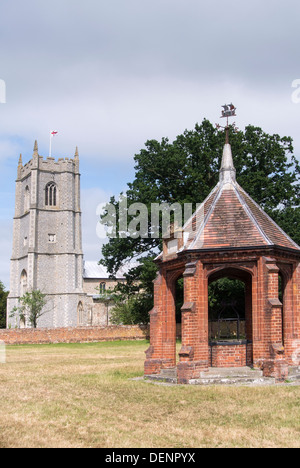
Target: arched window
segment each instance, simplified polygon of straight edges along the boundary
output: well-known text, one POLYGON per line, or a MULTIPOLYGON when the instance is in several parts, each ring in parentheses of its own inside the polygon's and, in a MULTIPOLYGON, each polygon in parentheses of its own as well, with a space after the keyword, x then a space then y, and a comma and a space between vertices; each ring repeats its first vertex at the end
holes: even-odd
POLYGON ((79 302, 77 310, 78 318, 78 324, 79 326, 84 324, 84 310, 82 302, 79 302))
POLYGON ((25 270, 23 270, 21 275, 20 284, 20 297, 22 297, 27 291, 27 274, 25 270))
POLYGON ((48 183, 45 189, 45 205, 48 206, 53 207, 57 206, 58 196, 58 192, 56 184, 53 182, 49 182, 51 183, 48 183))
POLYGON ((25 190, 24 205, 24 211, 25 213, 29 211, 30 207, 30 191, 29 186, 26 186, 25 190))
POLYGON ((104 294, 106 290, 106 284, 107 283, 104 282, 100 283, 99 290, 100 294, 104 294))
MULTIPOLYGON (((23 297, 25 293, 26 293, 28 289, 27 277, 27 273, 24 269, 21 274, 20 283, 20 297, 23 297)), ((20 316, 20 328, 25 328, 26 326, 26 312, 24 315, 20 316)))

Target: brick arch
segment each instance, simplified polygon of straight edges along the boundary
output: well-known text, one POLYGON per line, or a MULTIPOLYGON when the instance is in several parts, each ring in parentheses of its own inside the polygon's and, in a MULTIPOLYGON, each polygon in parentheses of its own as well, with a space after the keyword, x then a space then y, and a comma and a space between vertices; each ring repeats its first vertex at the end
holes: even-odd
POLYGON ((184 276, 183 275, 185 270, 182 266, 182 268, 172 271, 168 272, 167 277, 167 282, 168 288, 171 293, 172 297, 174 301, 174 313, 175 311, 176 289, 176 284, 179 279, 184 276))
POLYGON ((246 283, 252 279, 253 275, 253 271, 247 267, 239 266, 231 266, 225 265, 227 266, 222 266, 218 267, 211 271, 207 272, 207 277, 209 284, 215 281, 223 278, 227 278, 240 280, 246 283))
POLYGON ((183 266, 175 270, 171 270, 167 272, 167 276, 169 285, 175 284, 178 279, 182 276, 185 270, 185 266, 183 266))

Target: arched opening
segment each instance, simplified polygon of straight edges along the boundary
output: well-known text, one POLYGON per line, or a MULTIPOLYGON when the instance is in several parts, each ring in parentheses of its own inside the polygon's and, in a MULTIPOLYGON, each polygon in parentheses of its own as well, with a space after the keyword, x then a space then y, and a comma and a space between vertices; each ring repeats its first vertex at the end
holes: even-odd
POLYGON ((210 359, 210 363, 211 367, 242 367, 252 365, 253 360, 252 343, 252 275, 245 270, 233 268, 225 268, 214 273, 209 277, 208 286, 208 308, 210 359))
POLYGON ((56 207, 58 204, 58 192, 56 184, 53 182, 51 182, 47 184, 45 190, 45 206, 52 207, 56 207))
MULTIPOLYGON (((23 270, 21 274, 20 283, 20 297, 23 297, 25 293, 26 293, 28 289, 28 285, 27 274, 26 270, 23 270)), ((20 318, 20 328, 25 328, 26 326, 26 320, 25 315, 20 318)))
POLYGON ((21 274, 20 285, 20 297, 22 297, 27 291, 27 274, 26 270, 23 270, 21 274))
POLYGON ((26 186, 25 190, 24 203, 24 212, 27 213, 30 209, 30 191, 29 186, 26 186))
POLYGON ((182 275, 180 275, 176 281, 175 288, 175 298, 176 318, 176 324, 181 324, 182 318, 181 313, 181 309, 183 305, 184 301, 184 279, 182 275))
POLYGON ((78 325, 81 326, 84 324, 84 310, 82 302, 80 301, 77 308, 77 315, 78 325))
POLYGON ((209 339, 210 342, 224 340, 228 341, 233 340, 246 339, 245 320, 245 283, 239 280, 225 277, 217 280, 209 284, 208 294, 209 339))
POLYGON ((180 336, 181 309, 183 302, 183 268, 182 271, 169 271, 166 277, 166 307, 164 315, 162 337, 163 335, 163 353, 166 363, 165 367, 174 368, 179 358, 178 355, 180 347, 180 343, 177 343, 176 338, 180 336))

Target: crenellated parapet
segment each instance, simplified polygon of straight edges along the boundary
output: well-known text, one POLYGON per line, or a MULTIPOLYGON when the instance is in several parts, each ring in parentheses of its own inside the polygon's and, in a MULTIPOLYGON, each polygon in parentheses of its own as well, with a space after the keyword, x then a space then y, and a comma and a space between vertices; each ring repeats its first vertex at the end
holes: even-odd
POLYGON ((68 172, 73 173, 79 175, 79 159, 78 148, 76 147, 75 155, 73 159, 68 157, 56 159, 52 157, 45 158, 38 154, 38 147, 37 142, 35 142, 33 154, 32 159, 23 165, 22 159, 22 155, 20 155, 20 160, 19 160, 17 180, 23 180, 31 175, 32 171, 38 169, 41 171, 59 173, 63 173, 68 172))

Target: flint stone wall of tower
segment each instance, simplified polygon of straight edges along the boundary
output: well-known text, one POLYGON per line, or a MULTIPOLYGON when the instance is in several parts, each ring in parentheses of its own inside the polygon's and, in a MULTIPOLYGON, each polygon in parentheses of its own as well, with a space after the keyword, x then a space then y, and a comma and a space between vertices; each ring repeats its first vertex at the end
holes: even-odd
POLYGON ((85 303, 86 296, 83 292, 83 260, 81 226, 79 160, 77 150, 74 159, 64 158, 57 161, 53 158, 44 159, 38 154, 37 143, 32 158, 24 167, 20 158, 16 183, 16 196, 10 282, 10 294, 8 300, 8 326, 20 326, 16 318, 10 318, 11 311, 17 304, 22 292, 21 276, 23 271, 27 274, 26 290, 39 289, 47 295, 47 312, 39 319, 38 326, 43 327, 64 327, 77 325, 77 311, 79 302, 85 303), (46 203, 46 188, 48 183, 54 183, 56 187, 55 202, 50 205, 46 203))

